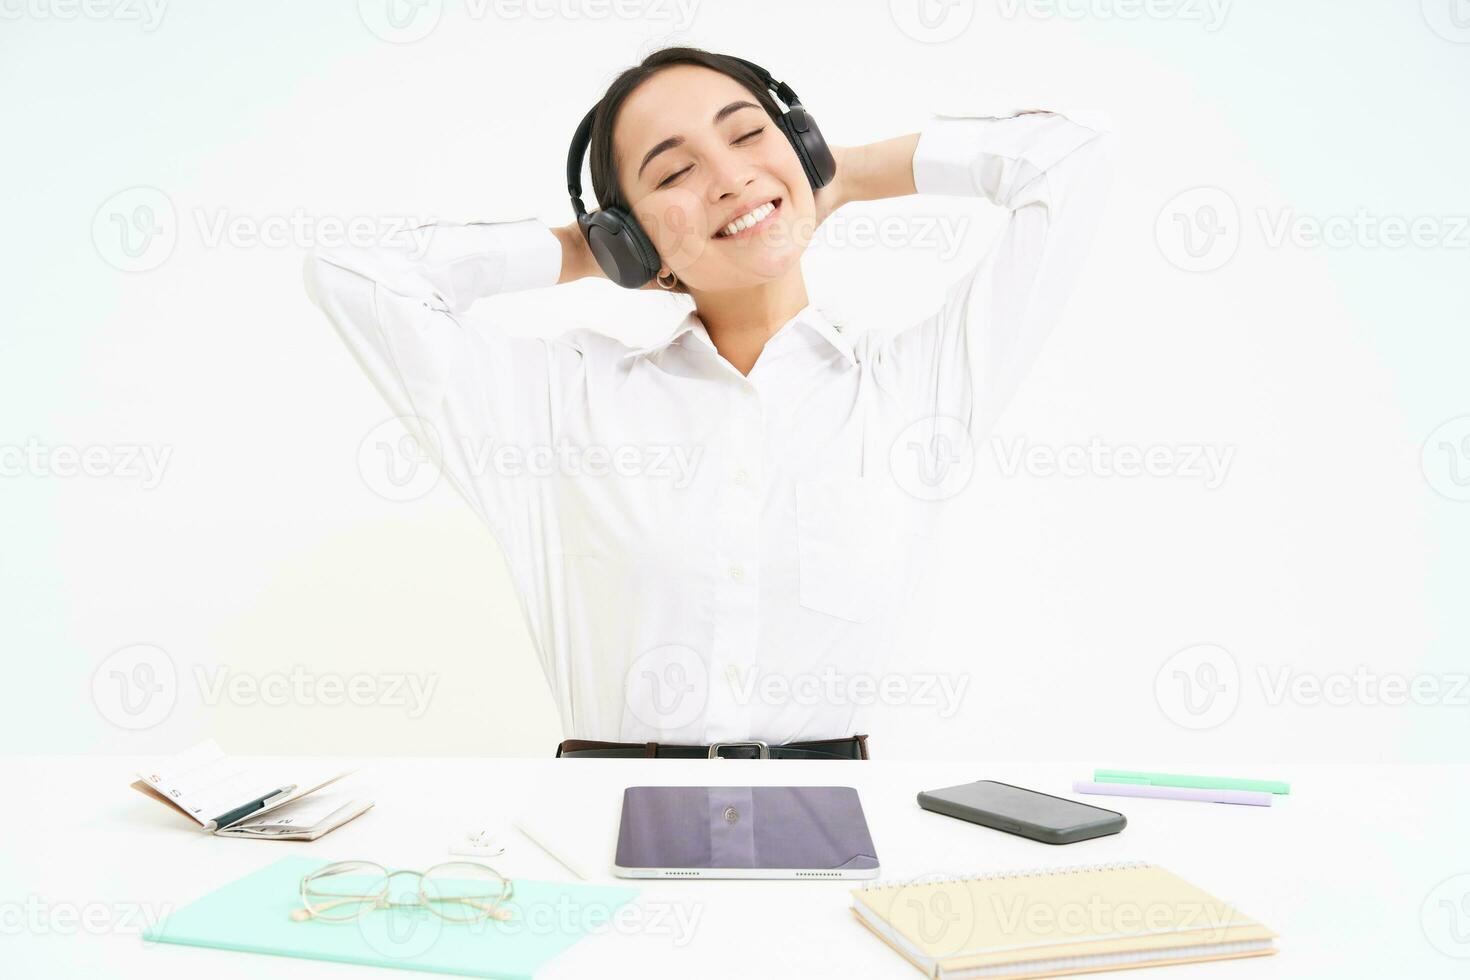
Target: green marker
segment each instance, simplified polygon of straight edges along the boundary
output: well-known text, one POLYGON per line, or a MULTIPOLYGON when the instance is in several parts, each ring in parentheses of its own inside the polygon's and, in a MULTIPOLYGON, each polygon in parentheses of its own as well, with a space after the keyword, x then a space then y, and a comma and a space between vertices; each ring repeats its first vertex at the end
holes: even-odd
POLYGON ((1290 794, 1289 783, 1276 781, 1192 775, 1127 771, 1123 770, 1097 769, 1094 773, 1094 782, 1213 789, 1241 790, 1282 794, 1290 794))

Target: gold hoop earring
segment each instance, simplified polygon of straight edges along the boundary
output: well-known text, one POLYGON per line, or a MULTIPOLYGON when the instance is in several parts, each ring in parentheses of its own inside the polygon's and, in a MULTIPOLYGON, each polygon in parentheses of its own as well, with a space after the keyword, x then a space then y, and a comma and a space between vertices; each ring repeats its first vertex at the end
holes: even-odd
POLYGON ((673 288, 678 282, 677 277, 671 270, 669 274, 671 281, 667 283, 664 282, 662 274, 656 276, 656 281, 660 287, 667 290, 673 288))

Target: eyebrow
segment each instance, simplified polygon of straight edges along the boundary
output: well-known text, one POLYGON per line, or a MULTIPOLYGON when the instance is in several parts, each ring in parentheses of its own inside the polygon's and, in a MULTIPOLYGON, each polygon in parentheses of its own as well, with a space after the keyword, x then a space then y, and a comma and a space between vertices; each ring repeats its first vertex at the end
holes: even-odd
MULTIPOLYGON (((637 178, 641 179, 642 174, 647 165, 659 154, 682 145, 686 141, 684 136, 674 136, 660 142, 650 149, 643 159, 637 171, 637 178)), ((753 103, 743 100, 738 100, 727 105, 716 112, 713 118, 713 124, 717 125, 735 112, 745 108, 760 108, 753 103)))

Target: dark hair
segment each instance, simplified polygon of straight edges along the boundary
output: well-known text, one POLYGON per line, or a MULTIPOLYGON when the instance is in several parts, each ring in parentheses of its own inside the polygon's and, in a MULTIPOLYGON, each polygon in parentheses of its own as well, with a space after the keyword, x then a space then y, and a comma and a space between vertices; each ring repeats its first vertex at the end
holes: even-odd
MULTIPOLYGON (((691 47, 677 46, 660 49, 650 54, 637 65, 621 72, 612 82, 598 104, 593 119, 588 148, 593 190, 600 208, 627 207, 627 202, 618 185, 618 174, 613 145, 613 130, 621 106, 638 87, 662 69, 681 64, 701 66, 728 76, 744 86, 774 121, 782 111, 766 87, 760 75, 742 62, 730 56, 691 47)), ((688 292, 681 280, 671 292, 688 292)))

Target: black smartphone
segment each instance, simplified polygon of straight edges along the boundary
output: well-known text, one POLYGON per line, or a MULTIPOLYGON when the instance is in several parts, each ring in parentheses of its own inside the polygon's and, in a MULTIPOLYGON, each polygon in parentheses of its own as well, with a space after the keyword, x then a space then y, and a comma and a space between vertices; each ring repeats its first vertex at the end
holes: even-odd
POLYGON ((994 781, 983 780, 976 782, 918 793, 918 803, 922 808, 1049 844, 1065 844, 1121 832, 1126 825, 1126 817, 1118 812, 994 781))

